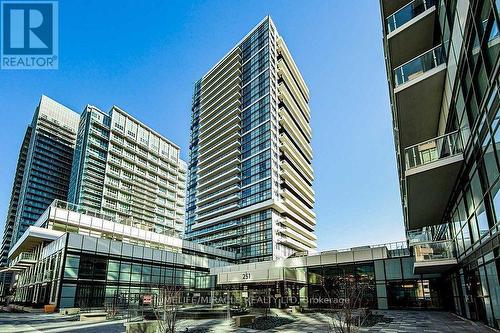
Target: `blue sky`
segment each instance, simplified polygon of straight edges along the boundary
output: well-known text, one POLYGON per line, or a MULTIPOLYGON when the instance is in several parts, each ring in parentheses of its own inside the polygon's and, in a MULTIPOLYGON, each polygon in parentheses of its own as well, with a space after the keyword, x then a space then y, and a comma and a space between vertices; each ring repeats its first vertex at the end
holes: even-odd
POLYGON ((207 71, 255 25, 267 14, 271 15, 280 33, 284 38, 310 89, 312 117, 318 246, 322 250, 396 241, 404 238, 386 77, 383 57, 380 12, 377 1, 369 0, 351 1, 291 1, 87 1, 61 0, 59 4, 59 71, 0 71, 0 110, 4 126, 0 132, 0 224, 5 220, 18 151, 25 129, 31 119, 40 95, 45 94, 80 113, 86 104, 93 104, 107 111, 114 103, 178 144, 182 150, 181 156, 186 160, 188 151, 191 94, 194 82, 207 71))

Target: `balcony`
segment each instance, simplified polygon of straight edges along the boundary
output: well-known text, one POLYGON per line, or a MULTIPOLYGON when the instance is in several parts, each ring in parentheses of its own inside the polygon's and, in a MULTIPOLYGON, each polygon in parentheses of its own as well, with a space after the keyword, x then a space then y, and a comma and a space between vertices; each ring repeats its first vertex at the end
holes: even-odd
POLYGON ((239 183, 240 179, 239 175, 236 175, 228 179, 226 179, 222 181, 221 182, 204 189, 203 191, 199 190, 198 191, 198 195, 200 198, 212 193, 213 193, 220 189, 228 187, 234 184, 239 183))
POLYGON ((387 25, 387 30, 389 34, 394 31, 418 16, 423 13, 434 5, 434 0, 414 0, 398 10, 391 15, 387 17, 386 21, 387 25))
POLYGON ((285 236, 284 237, 283 235, 276 238, 276 242, 287 246, 297 251, 302 252, 307 252, 311 250, 311 247, 308 246, 298 241, 293 238, 285 236))
POLYGON ((289 210, 287 213, 289 214, 293 212, 300 218, 299 221, 310 226, 314 226, 316 223, 316 214, 314 213, 312 208, 308 207, 293 194, 285 188, 285 189, 280 191, 284 204, 289 210))
POLYGON ((434 42, 434 33, 437 13, 435 4, 436 0, 415 0, 410 2, 386 18, 386 26, 387 40, 390 52, 390 61, 393 69, 396 67, 433 46, 434 42))
POLYGON ((213 177, 207 178, 203 181, 199 181, 197 188, 200 192, 202 192, 211 187, 218 182, 223 181, 229 178, 234 175, 239 175, 241 171, 239 166, 235 166, 234 168, 228 169, 223 172, 218 174, 213 177))
POLYGON ((293 162, 302 173, 305 177, 311 181, 314 179, 313 170, 309 161, 306 160, 303 155, 299 153, 297 149, 286 135, 282 133, 279 137, 280 141, 280 150, 282 154, 283 154, 293 162))
POLYGON ((398 87, 421 76, 422 75, 444 63, 445 59, 444 49, 441 44, 435 47, 418 56, 396 68, 394 71, 395 77, 395 86, 398 87))
MULTIPOLYGON (((310 141, 312 137, 312 132, 308 120, 299 106, 292 97, 288 89, 284 83, 280 83, 278 89, 278 95, 279 99, 290 113, 292 117, 298 124, 300 128, 305 132, 306 138, 310 141)), ((286 112, 284 110, 280 110, 280 113, 286 112)))
POLYGON ((11 268, 16 269, 23 269, 27 268, 36 263, 36 255, 33 253, 21 252, 17 257, 13 259, 10 265, 11 268))
POLYGON ((419 243, 413 246, 415 258, 414 269, 414 274, 435 273, 440 273, 445 272, 458 264, 455 255, 454 243, 450 240, 444 240, 442 241, 419 243))
POLYGON ((239 191, 240 188, 238 184, 225 188, 223 188, 217 191, 205 196, 199 196, 198 199, 198 205, 203 205, 210 201, 226 195, 230 194, 234 192, 239 191))
POLYGON ((214 217, 221 216, 228 213, 238 209, 239 205, 238 202, 234 202, 236 203, 230 203, 225 205, 221 205, 216 209, 212 209, 212 210, 197 214, 195 221, 198 222, 204 221, 214 217))
POLYGON ((406 5, 409 1, 407 0, 383 0, 381 1, 381 5, 382 13, 383 17, 387 17, 401 8, 406 5))
POLYGON ((208 86, 222 77, 218 75, 234 61, 241 62, 241 49, 237 48, 229 54, 212 68, 208 73, 206 73, 202 80, 203 80, 203 84, 208 86))
POLYGON ((300 148, 303 153, 311 160, 313 159, 312 149, 310 143, 306 139, 297 126, 292 120, 288 112, 284 108, 280 108, 279 117, 279 122, 293 138, 300 148))
POLYGON ((416 229, 428 226, 439 224, 442 218, 459 172, 463 162, 463 146, 459 130, 424 142, 408 148, 405 151, 405 157, 406 169, 405 173, 406 183, 406 199, 407 229, 416 229))
POLYGON ((213 155, 209 156, 203 160, 199 160, 198 164, 200 173, 215 166, 222 164, 232 159, 239 159, 240 149, 240 145, 239 141, 236 141, 226 146, 221 150, 217 151, 217 153, 213 155))
POLYGON ((235 193, 228 195, 215 200, 209 203, 206 203, 198 207, 197 212, 198 214, 202 214, 207 211, 213 209, 215 208, 213 207, 221 206, 225 205, 230 202, 236 201, 240 199, 240 194, 238 193, 235 193))
POLYGON ((432 240, 432 236, 430 230, 427 229, 429 228, 423 228, 425 229, 411 230, 407 231, 407 240, 410 246, 420 243, 430 242, 432 240))
POLYGON ((316 248, 317 246, 316 242, 315 240, 311 240, 305 237, 300 233, 293 229, 285 226, 281 226, 277 228, 278 234, 281 236, 288 237, 308 247, 312 248, 316 248))
POLYGON ((445 57, 445 50, 441 45, 427 51, 419 56, 400 66, 394 70, 395 100, 398 112, 398 123, 400 135, 400 145, 401 149, 415 144, 437 135, 438 126, 442 100, 443 89, 446 70, 445 57))
POLYGON ((280 164, 280 175, 282 176, 282 180, 286 183, 292 184, 293 187, 298 190, 298 191, 305 199, 310 201, 314 204, 314 199, 315 193, 311 185, 307 183, 287 161, 283 160, 280 164))
POLYGON ((293 230, 301 235, 301 237, 306 238, 310 240, 315 241, 317 240, 317 237, 313 229, 308 229, 304 227, 291 218, 286 217, 282 217, 279 221, 279 226, 282 226, 293 230))
POLYGON ((287 64, 300 89, 303 93, 306 99, 309 100, 309 90, 292 57, 283 39, 279 38, 277 41, 278 47, 278 53, 282 56, 284 60, 287 64))

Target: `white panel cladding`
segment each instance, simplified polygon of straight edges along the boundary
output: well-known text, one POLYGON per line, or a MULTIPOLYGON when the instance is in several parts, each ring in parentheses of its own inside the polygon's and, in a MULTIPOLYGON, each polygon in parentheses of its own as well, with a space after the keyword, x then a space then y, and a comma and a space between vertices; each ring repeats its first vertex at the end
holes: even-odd
POLYGON ((312 256, 308 256, 306 260, 308 266, 321 265, 321 256, 319 255, 314 255, 312 256))
POLYGON ((365 249, 367 250, 362 250, 355 252, 354 253, 354 261, 360 261, 367 260, 371 260, 373 257, 372 249, 365 249))
MULTIPOLYGON (((230 265, 218 268, 211 268, 210 273, 219 275, 230 272, 235 273, 243 272, 264 271, 270 271, 276 269, 286 269, 312 267, 324 265, 332 265, 348 263, 363 262, 389 258, 387 246, 382 245, 369 246, 344 250, 338 250, 326 251, 313 255, 304 255, 300 257, 294 257, 254 263, 230 265)), ((374 269, 378 269, 377 264, 374 269)))
POLYGON ((321 255, 321 263, 322 265, 329 264, 336 264, 337 262, 337 253, 335 252, 332 252, 328 253, 321 255))
MULTIPOLYGON (((128 244, 118 241, 97 238, 92 236, 82 235, 70 233, 68 236, 68 248, 96 253, 103 255, 111 255, 132 258, 139 260, 144 260, 153 261, 159 263, 164 263, 175 264, 185 266, 208 268, 226 266, 230 264, 228 262, 220 259, 213 259, 196 255, 182 253, 178 253, 165 250, 155 249, 139 245, 128 244)), ((57 241, 61 242, 60 246, 64 247, 65 239, 64 235, 50 244, 57 244, 57 241)))
POLYGON ((130 226, 96 217, 95 217, 61 208, 51 206, 47 209, 51 211, 51 214, 42 214, 49 219, 41 222, 42 223, 46 222, 64 224, 76 227, 89 229, 96 235, 105 232, 111 232, 115 234, 146 242, 170 246, 173 249, 181 250, 186 247, 195 250, 216 255, 233 257, 235 254, 222 250, 208 247, 204 245, 192 243, 179 238, 156 233, 148 230, 144 230, 133 226, 130 226))

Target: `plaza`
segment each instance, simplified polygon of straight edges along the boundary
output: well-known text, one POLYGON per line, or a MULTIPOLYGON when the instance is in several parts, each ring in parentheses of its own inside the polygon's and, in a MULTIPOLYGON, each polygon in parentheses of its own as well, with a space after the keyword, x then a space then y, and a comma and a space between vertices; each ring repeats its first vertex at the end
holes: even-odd
MULTIPOLYGON (((367 332, 371 333, 382 332, 402 333, 429 332, 451 333, 455 332, 482 333, 495 332, 485 326, 469 321, 452 314, 444 312, 406 311, 380 311, 377 313, 393 320, 389 323, 380 323, 371 327, 361 328, 360 332, 367 332)), ((69 332, 84 333, 100 332, 104 330, 111 333, 118 333, 125 332, 123 320, 101 322, 85 324, 75 321, 64 319, 57 315, 43 314, 18 314, 14 317, 10 314, 0 313, 0 331, 7 333, 22 332, 37 332, 41 331, 49 333, 69 332)), ((280 313, 278 315, 292 318, 295 322, 275 329, 265 330, 259 330, 233 327, 232 322, 222 319, 184 320, 179 321, 179 331, 192 330, 207 333, 241 333, 272 332, 323 333, 331 332, 330 327, 329 316, 319 313, 304 315, 291 315, 280 313)))

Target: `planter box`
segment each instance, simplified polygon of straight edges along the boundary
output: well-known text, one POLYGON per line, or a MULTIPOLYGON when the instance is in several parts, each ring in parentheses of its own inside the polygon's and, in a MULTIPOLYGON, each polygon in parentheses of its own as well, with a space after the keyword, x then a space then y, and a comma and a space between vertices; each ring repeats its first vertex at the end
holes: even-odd
POLYGON ((156 333, 157 331, 157 322, 155 321, 143 321, 141 322, 124 323, 123 325, 126 327, 126 333, 156 333))

